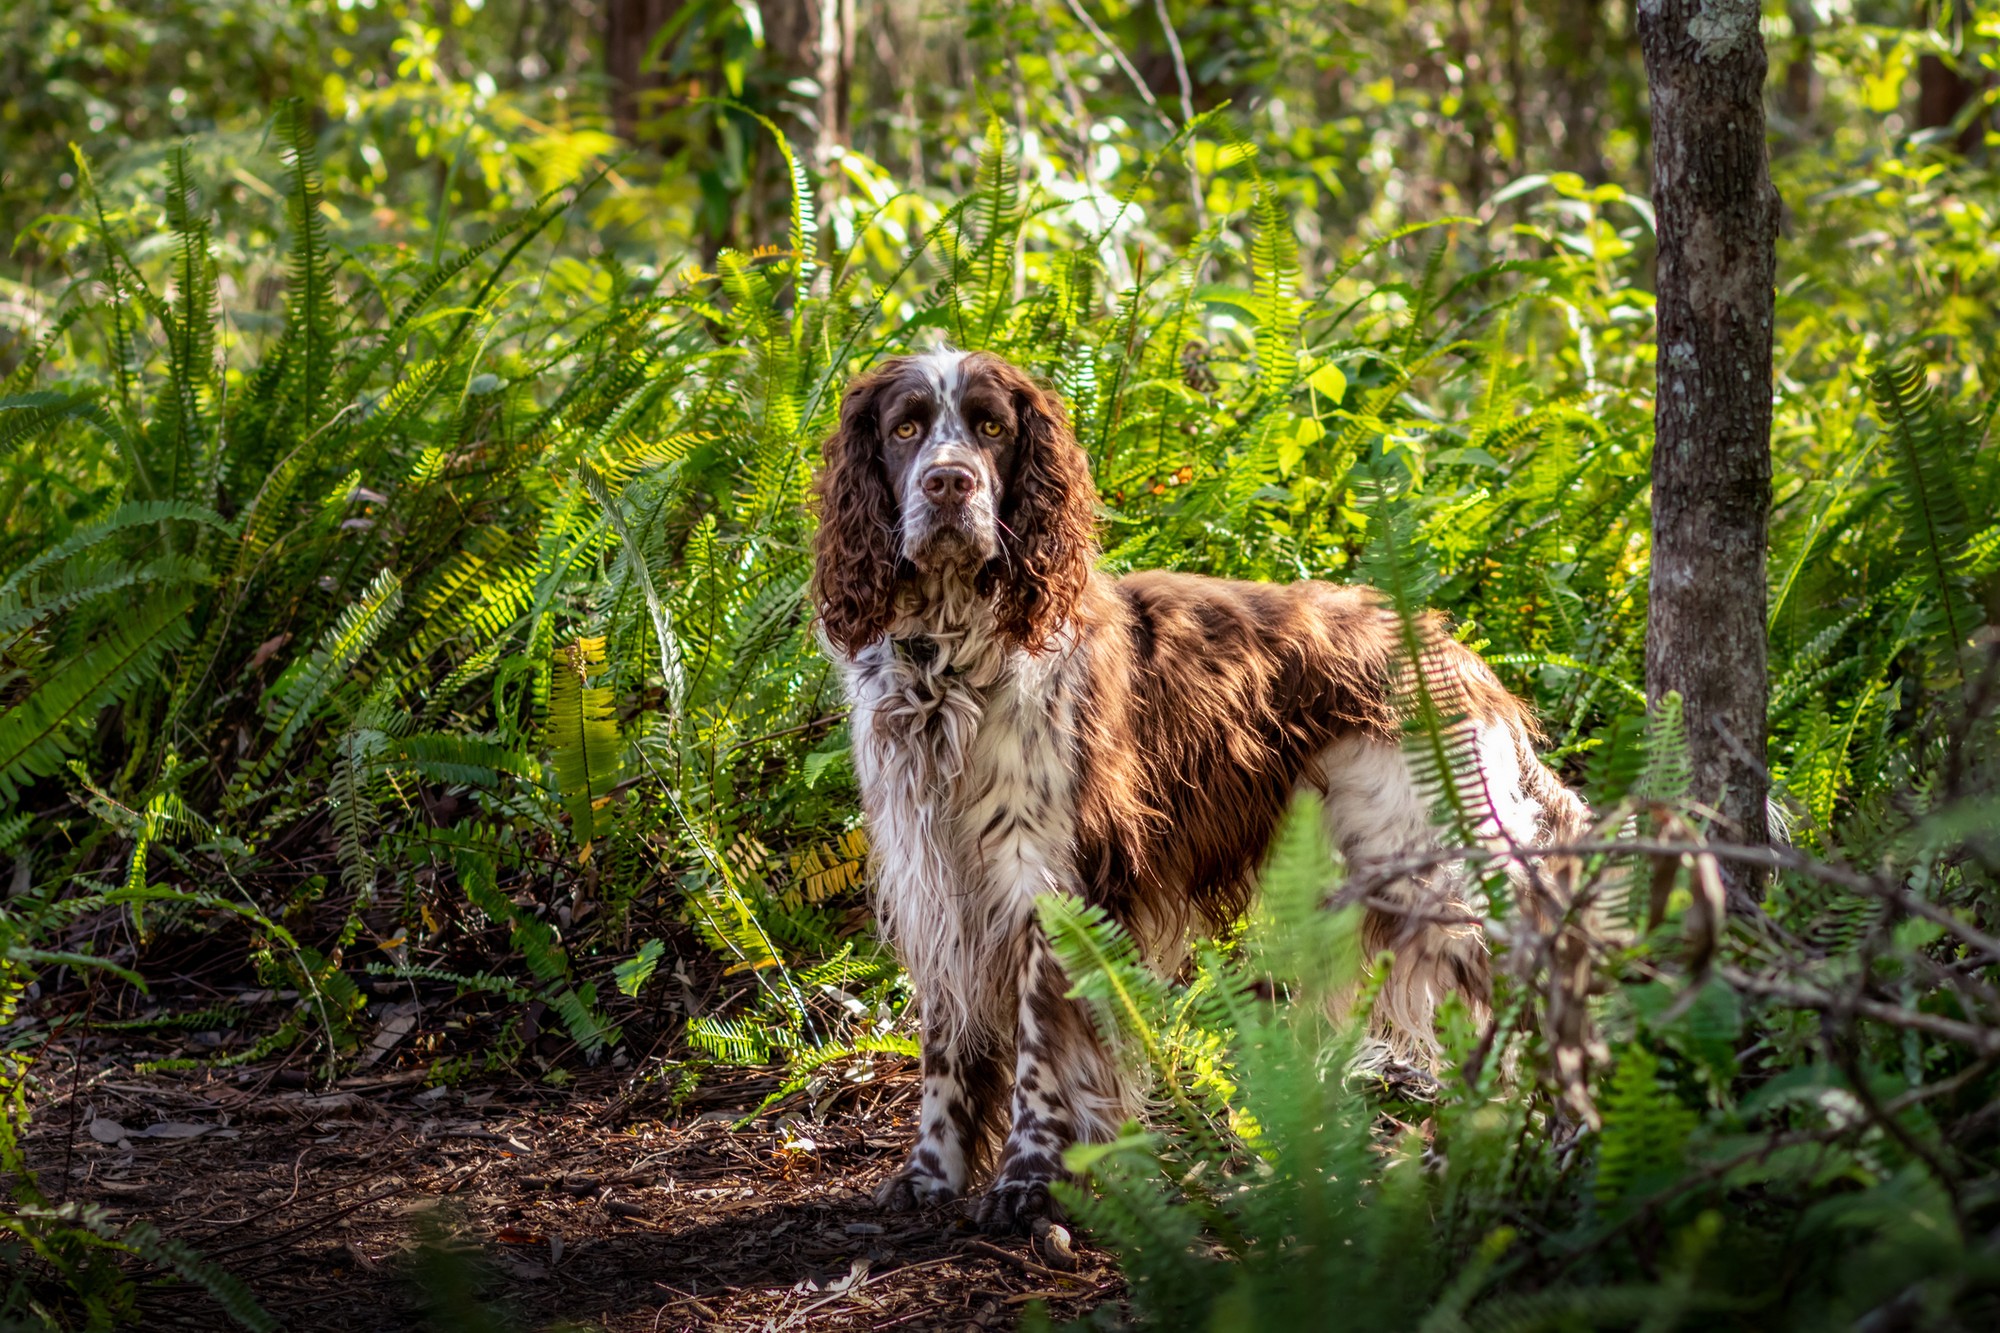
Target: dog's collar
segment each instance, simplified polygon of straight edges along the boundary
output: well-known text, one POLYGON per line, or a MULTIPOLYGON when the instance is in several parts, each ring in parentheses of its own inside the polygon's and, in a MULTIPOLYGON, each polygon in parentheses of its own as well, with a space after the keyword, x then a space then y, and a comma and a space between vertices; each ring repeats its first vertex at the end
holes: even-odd
MULTIPOLYGON (((895 655, 919 667, 928 667, 939 658, 941 648, 937 640, 929 635, 918 635, 905 638, 890 638, 890 644, 895 655)), ((940 674, 957 675, 960 669, 955 665, 946 665, 940 674)))

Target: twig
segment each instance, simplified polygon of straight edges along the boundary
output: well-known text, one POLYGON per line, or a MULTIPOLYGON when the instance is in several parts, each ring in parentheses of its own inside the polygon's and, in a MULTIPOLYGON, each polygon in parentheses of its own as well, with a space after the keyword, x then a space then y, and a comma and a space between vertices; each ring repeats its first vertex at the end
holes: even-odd
POLYGON ((967 1241, 964 1248, 1016 1265, 1025 1272, 1055 1280, 1076 1282, 1076 1275, 1058 1271, 985 1240, 975 1238, 967 1241))
MULTIPOLYGON (((283 1201, 237 1219, 218 1219, 199 1217, 190 1220, 201 1224, 233 1228, 289 1206, 297 1199, 302 1182, 301 1170, 304 1158, 312 1151, 312 1144, 301 1151, 294 1165, 294 1182, 291 1194, 283 1201)), ((317 1191, 313 1198, 344 1188, 351 1188, 354 1182, 343 1182, 324 1191, 317 1191)))
MULTIPOLYGON (((1191 125, 1195 119, 1192 82, 1182 46, 1164 0, 1154 0, 1155 13, 1166 40, 1179 87, 1183 124, 1191 125)), ((1197 170, 1190 154, 1187 161, 1193 209, 1195 216, 1197 231, 1205 230, 1207 225, 1205 202, 1197 170)))
POLYGON ((1369 895, 1375 887, 1456 861, 1485 863, 1598 854, 1628 854, 1655 857, 1701 855, 1797 873, 1890 902, 1941 927, 1995 961, 2000 961, 2000 941, 1896 884, 1786 848, 1718 842, 1602 839, 1504 850, 1482 847, 1441 848, 1392 862, 1365 863, 1330 901, 1337 906, 1369 895))
MULTIPOLYGON (((1176 127, 1140 73, 1102 27, 1092 18, 1080 0, 1065 0, 1066 6, 1122 71, 1141 99, 1155 114, 1170 134, 1176 133, 1176 127)), ((1186 161, 1189 176, 1192 206, 1196 216, 1198 230, 1206 228, 1205 204, 1198 175, 1190 155, 1186 161)), ((1162 10, 1161 19, 1176 52, 1177 64, 1185 65, 1178 57, 1179 48, 1178 41, 1162 10)), ((1193 120, 1190 97, 1188 120, 1193 120)))
POLYGON ((299 1232, 322 1226, 368 1205, 407 1191, 414 1187, 409 1183, 399 1183, 369 1195, 351 1204, 277 1232, 232 1246, 207 1251, 207 1258, 214 1259, 244 1250, 270 1246, 299 1232))
POLYGON ((1751 976, 1735 968, 1725 967, 1718 969, 1724 980, 1737 989, 1770 997, 1797 1007, 1837 1013, 1845 1007, 1858 1016, 1887 1025, 1921 1032, 1966 1045, 1989 1059, 2000 1055, 2000 1030, 1984 1028, 1915 1009, 1909 1009, 1861 997, 1850 998, 1798 985, 1751 976))

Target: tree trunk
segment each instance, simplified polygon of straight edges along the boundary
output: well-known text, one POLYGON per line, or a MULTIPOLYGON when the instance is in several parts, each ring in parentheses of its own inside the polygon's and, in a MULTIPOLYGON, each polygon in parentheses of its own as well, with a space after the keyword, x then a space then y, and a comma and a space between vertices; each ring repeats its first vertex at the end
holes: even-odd
POLYGON ((608 0, 605 9, 605 67, 611 87, 615 131, 630 143, 638 141, 645 118, 657 114, 659 108, 646 105, 644 94, 660 85, 657 75, 643 68, 646 53, 656 33, 678 9, 682 0, 608 0))
MULTIPOLYGON (((1758 0, 1639 0, 1639 29, 1652 103, 1655 207, 1658 219, 1656 439, 1653 458, 1653 539, 1647 653, 1647 695, 1653 702, 1676 690, 1683 701, 1695 796, 1720 816, 1716 833, 1754 844, 1766 840, 1766 524, 1771 492, 1770 433, 1776 237, 1780 203, 1769 177, 1762 96, 1767 67, 1758 0)), ((1735 895, 1760 897, 1762 877, 1739 871, 1728 877, 1735 895)))
POLYGON ((1603 72, 1607 61, 1600 45, 1602 0, 1561 0, 1556 6, 1547 55, 1555 77, 1553 101, 1561 137, 1555 157, 1564 169, 1578 173, 1592 183, 1600 183, 1606 176, 1602 154, 1603 72))
MULTIPOLYGON (((1916 110, 1916 122, 1919 130, 1938 129, 1952 125, 1966 105, 1985 90, 1983 82, 1967 77, 1956 65, 1933 53, 1919 57, 1917 72, 1919 89, 1916 110)), ((1971 18, 1967 0, 1955 0, 1942 26, 1955 51, 1963 49, 1963 32, 1971 18)), ((1969 155, 1982 141, 1984 133, 1983 116, 1975 115, 1955 139, 1958 152, 1969 155)))
POLYGON ((846 145, 849 91, 854 51, 854 8, 852 0, 762 0, 766 43, 765 59, 791 92, 799 124, 785 127, 795 146, 823 171, 832 160, 835 149, 846 145), (816 90, 809 103, 800 96, 804 89, 807 80, 816 90))
POLYGON ((1813 43, 1820 26, 1817 14, 1810 0, 1788 0, 1787 9, 1793 32, 1792 51, 1784 70, 1781 124, 1790 121, 1786 128, 1795 141, 1803 141, 1819 99, 1819 80, 1813 65, 1813 43))

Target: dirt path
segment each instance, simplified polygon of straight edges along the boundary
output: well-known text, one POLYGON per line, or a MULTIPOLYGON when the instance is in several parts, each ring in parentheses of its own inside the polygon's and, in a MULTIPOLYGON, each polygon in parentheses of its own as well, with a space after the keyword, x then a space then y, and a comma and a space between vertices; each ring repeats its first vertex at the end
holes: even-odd
MULTIPOLYGON (((989 1241, 952 1212, 886 1217, 868 1204, 869 1191, 896 1164, 915 1104, 915 1076, 901 1062, 887 1061, 823 1120, 782 1113, 733 1129, 771 1085, 750 1075, 703 1088, 670 1117, 652 1118, 606 1074, 601 1087, 425 1090, 419 1071, 346 1080, 330 1089, 277 1088, 275 1073, 139 1078, 115 1065, 77 1074, 74 1090, 38 1107, 27 1145, 48 1195, 101 1205, 121 1218, 146 1218, 239 1276, 290 1330, 509 1329, 569 1324, 615 1330, 1008 1328, 1039 1297, 1059 1321, 1119 1295, 1121 1283, 1106 1255, 1082 1245, 1074 1273, 1047 1266, 1058 1258, 1026 1240, 989 1241), (419 1287, 427 1284, 451 1308, 427 1324, 419 1287)), ((160 1285, 145 1291, 145 1327, 217 1329, 222 1317, 199 1289, 160 1285)), ((62 1070, 63 1053, 50 1050, 42 1069, 62 1070)))

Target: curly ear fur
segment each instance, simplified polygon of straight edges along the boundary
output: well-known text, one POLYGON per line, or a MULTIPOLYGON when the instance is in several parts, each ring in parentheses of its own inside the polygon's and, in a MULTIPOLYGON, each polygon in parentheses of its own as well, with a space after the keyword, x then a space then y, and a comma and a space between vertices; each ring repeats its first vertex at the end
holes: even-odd
POLYGON ((852 382, 842 400, 839 429, 823 443, 824 465, 812 486, 820 521, 814 544, 813 595, 826 638, 850 657, 887 632, 891 623, 899 557, 896 535, 897 507, 881 458, 876 411, 877 391, 895 369, 892 362, 852 382))
POLYGON ((1000 631, 1031 653, 1043 650, 1049 638, 1072 613, 1089 580, 1097 552, 1095 529, 1096 492, 1086 457, 1073 436, 1059 398, 998 357, 984 358, 984 368, 1013 393, 1017 417, 1017 458, 1005 492, 1002 517, 1003 571, 994 607, 1000 631))

